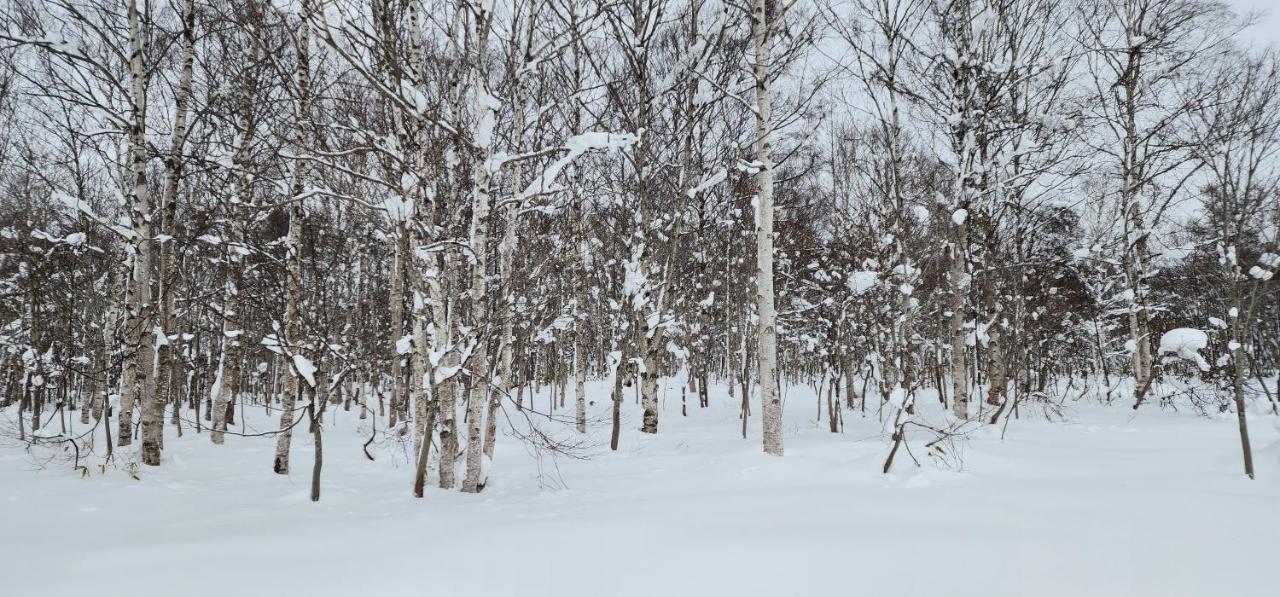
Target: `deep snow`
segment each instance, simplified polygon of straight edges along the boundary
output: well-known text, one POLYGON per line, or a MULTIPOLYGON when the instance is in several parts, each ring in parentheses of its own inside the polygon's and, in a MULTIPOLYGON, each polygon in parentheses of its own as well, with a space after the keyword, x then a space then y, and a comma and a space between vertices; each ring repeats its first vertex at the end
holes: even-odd
MULTIPOLYGON (((1255 414, 1251 424, 1259 479, 1251 482, 1242 475, 1234 414, 1210 418, 1148 405, 1135 415, 1129 407, 1067 402, 1065 423, 1032 416, 975 432, 957 446, 964 466, 946 468, 923 457, 920 469, 901 454, 892 475, 879 474, 889 444, 874 414, 846 413, 846 433, 835 435, 816 425, 813 390, 793 387, 787 393, 785 458, 761 454, 757 418, 751 419, 751 440, 741 440, 736 404, 723 387, 712 388, 712 407, 700 410, 691 395, 688 418, 680 415, 679 389, 668 383, 658 436, 638 433, 639 409, 628 396, 620 451, 608 451, 606 385, 592 383, 593 421, 587 459, 536 457, 511 435, 500 438, 488 489, 476 496, 431 487, 425 500, 410 497, 412 469, 396 441, 378 441, 372 463, 360 451, 369 429, 351 413, 331 413, 326 427, 323 496, 318 504, 307 500, 312 452, 308 433, 295 434, 292 475, 283 478, 270 472, 274 439, 230 437, 221 449, 210 445, 207 434, 168 435, 164 467, 140 469, 140 481, 118 469, 83 477, 63 463, 40 464, 50 451, 28 452, 10 438, 0 448, 0 575, 4 595, 72 596, 439 595, 602 596, 703 595, 1149 596, 1274 596, 1280 522, 1280 418, 1255 414)), ((272 427, 259 406, 249 410, 249 432, 272 427)), ((15 412, 0 413, 6 429, 15 412)))

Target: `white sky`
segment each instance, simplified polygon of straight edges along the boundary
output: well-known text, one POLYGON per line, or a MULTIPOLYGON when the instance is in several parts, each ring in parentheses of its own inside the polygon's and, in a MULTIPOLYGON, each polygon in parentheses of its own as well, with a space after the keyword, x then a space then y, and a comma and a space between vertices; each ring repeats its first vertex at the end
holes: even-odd
POLYGON ((1227 3, 1235 7, 1237 11, 1242 13, 1250 11, 1264 13, 1259 23, 1244 33, 1247 38, 1259 44, 1269 44, 1280 46, 1280 0, 1227 0, 1227 3))

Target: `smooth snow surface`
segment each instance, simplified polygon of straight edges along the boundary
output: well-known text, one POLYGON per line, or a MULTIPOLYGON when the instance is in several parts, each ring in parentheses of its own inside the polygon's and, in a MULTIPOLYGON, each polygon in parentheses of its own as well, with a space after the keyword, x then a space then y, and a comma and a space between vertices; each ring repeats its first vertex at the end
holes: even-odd
MULTIPOLYGON (((790 597, 871 595, 968 596, 1272 596, 1280 525, 1280 430, 1276 416, 1251 413, 1258 481, 1242 476, 1234 415, 1196 416, 1192 412, 1066 402, 1067 422, 1048 422, 1031 407, 1006 429, 983 427, 957 447, 964 469, 945 469, 925 458, 919 469, 901 452, 893 474, 878 473, 889 447, 875 412, 848 411, 843 435, 816 425, 813 389, 787 388, 784 458, 761 454, 758 417, 751 420, 751 439, 740 439, 736 405, 722 386, 712 388, 712 407, 701 410, 690 395, 688 417, 680 417, 680 389, 667 383, 658 436, 638 434, 639 412, 628 390, 621 449, 609 452, 605 382, 588 385, 593 398, 589 459, 534 457, 509 431, 498 443, 489 486, 480 496, 436 489, 434 469, 425 500, 410 496, 412 470, 400 443, 379 436, 372 463, 361 452, 369 424, 339 409, 326 425, 323 497, 319 504, 307 501, 312 449, 308 432, 294 433, 291 476, 271 473, 274 438, 229 436, 222 449, 210 445, 207 434, 168 435, 163 467, 139 469, 140 482, 121 469, 99 472, 96 458, 86 479, 44 449, 29 453, 7 438, 0 450, 0 573, 6 596, 182 597, 431 595, 514 596, 751 596, 790 597)), ((249 433, 273 427, 260 406, 249 409, 249 433)), ((0 412, 0 427, 8 438, 15 411, 0 412)), ((508 407, 509 419, 524 427, 521 415, 508 407)), ((575 436, 554 424, 556 437, 575 436)), ((546 410, 545 389, 534 406, 546 410)))

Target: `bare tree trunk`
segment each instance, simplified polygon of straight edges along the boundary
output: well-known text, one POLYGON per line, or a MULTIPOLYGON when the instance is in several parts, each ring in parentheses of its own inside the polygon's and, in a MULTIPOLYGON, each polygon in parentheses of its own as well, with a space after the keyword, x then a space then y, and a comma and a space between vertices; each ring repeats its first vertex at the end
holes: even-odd
POLYGON ((1255 477, 1251 445, 1248 432, 1246 408, 1244 389, 1244 370, 1247 362, 1243 344, 1245 340, 1240 332, 1241 325, 1239 316, 1232 319, 1232 330, 1231 355, 1232 359, 1234 400, 1237 413, 1239 433, 1241 441, 1242 453, 1245 473, 1251 480, 1255 477))
POLYGON ((97 394, 97 380, 95 375, 89 373, 83 381, 80 391, 80 424, 88 424, 90 421, 90 412, 92 407, 92 403, 97 394))
POLYGON ((393 357, 391 365, 392 387, 391 403, 388 415, 388 429, 396 427, 405 401, 405 381, 401 363, 405 355, 400 353, 400 342, 404 334, 404 292, 408 255, 408 234, 404 221, 398 221, 392 235, 393 255, 389 295, 389 302, 391 322, 390 339, 393 357))
POLYGON ((434 372, 429 363, 423 358, 421 382, 414 382, 421 385, 421 391, 418 398, 425 406, 426 418, 418 424, 422 430, 423 440, 419 442, 413 491, 414 496, 420 498, 424 496, 427 477, 432 431, 435 423, 436 409, 432 395, 433 384, 431 382, 434 372))
MULTIPOLYGON (((483 335, 482 322, 486 316, 487 284, 487 249, 490 211, 491 175, 488 163, 492 131, 496 118, 497 99, 490 95, 487 82, 487 53, 492 14, 483 6, 472 6, 473 27, 470 41, 476 54, 472 67, 475 90, 476 129, 473 133, 474 140, 481 150, 473 170, 471 237, 471 250, 473 262, 470 290, 471 309, 476 333, 483 335)), ((490 373, 486 338, 480 337, 470 359, 471 387, 467 406, 468 440, 466 452, 466 472, 462 488, 462 492, 475 493, 481 490, 485 481, 482 477, 482 426, 489 389, 490 373)))
POLYGON ((588 271, 585 243, 585 226, 578 202, 574 204, 577 212, 578 242, 575 252, 577 271, 580 277, 575 286, 575 312, 573 345, 574 355, 573 371, 574 375, 575 419, 575 428, 580 433, 586 433, 586 406, 585 385, 587 373, 586 356, 587 348, 586 317, 587 287, 586 278, 588 271))
MULTIPOLYGON (((513 202, 503 211, 504 227, 503 236, 499 245, 499 283, 502 296, 499 301, 501 328, 498 380, 498 386, 490 390, 483 453, 492 461, 496 445, 497 425, 497 416, 503 400, 513 385, 511 380, 515 337, 514 332, 514 302, 513 274, 519 204, 513 202)), ((514 111, 512 137, 513 150, 518 153, 522 151, 525 125, 524 108, 524 89, 523 78, 516 82, 513 101, 514 111)), ((511 191, 513 196, 519 195, 523 181, 522 161, 517 161, 512 168, 511 179, 511 191)), ((522 58, 528 60, 527 50, 522 58)))
POLYGON ((187 134, 189 106, 191 96, 195 45, 195 0, 186 0, 183 13, 183 52, 176 103, 175 117, 169 153, 165 160, 165 178, 161 203, 161 232, 167 237, 160 245, 160 255, 156 276, 160 283, 159 318, 155 333, 159 336, 157 378, 159 392, 154 401, 162 419, 164 406, 172 402, 175 406, 173 419, 181 437, 178 400, 174 392, 176 380, 181 374, 177 351, 168 338, 174 331, 175 292, 173 287, 176 281, 174 245, 176 235, 176 214, 178 186, 184 163, 182 153, 187 134))
MULTIPOLYGON (((240 312, 242 300, 240 292, 243 281, 244 255, 244 207, 251 205, 253 197, 252 178, 248 173, 251 146, 256 120, 253 116, 254 100, 251 82, 245 80, 240 84, 239 144, 232 159, 239 172, 235 177, 237 203, 231 207, 230 237, 225 255, 227 262, 222 300, 223 318, 221 346, 210 411, 211 421, 211 442, 222 445, 227 427, 234 417, 234 401, 240 386, 242 354, 241 341, 244 323, 240 312)), ((249 62, 255 61, 257 56, 257 44, 249 43, 249 62)))
POLYGON ((147 152, 145 135, 147 75, 144 64, 145 43, 141 20, 136 3, 130 3, 128 9, 130 43, 131 103, 131 118, 129 135, 130 217, 132 226, 134 255, 127 303, 130 313, 126 334, 128 339, 122 378, 119 446, 132 444, 132 412, 136 403, 141 402, 143 413, 143 440, 142 461, 149 465, 159 465, 163 428, 163 404, 157 404, 154 388, 155 336, 151 286, 154 275, 152 264, 154 251, 150 215, 150 200, 146 174, 147 152))
MULTIPOLYGON (((998 300, 991 274, 987 275, 983 285, 984 304, 992 310, 990 319, 987 323, 986 333, 987 375, 989 385, 985 402, 992 406, 998 406, 1002 404, 1007 384, 1007 378, 1001 322, 1003 311, 997 304, 998 300)), ((990 248, 987 252, 988 256, 996 254, 990 248)))
POLYGON ((429 443, 433 429, 424 425, 429 417, 429 409, 430 381, 426 376, 428 367, 429 351, 426 332, 427 317, 425 299, 417 289, 413 290, 412 330, 413 346, 410 354, 411 376, 409 387, 409 394, 414 404, 414 454, 417 455, 423 452, 422 445, 424 441, 429 443))
POLYGON ((754 44, 754 68, 756 99, 756 161, 758 190, 756 210, 756 302, 759 321, 757 329, 757 356, 762 405, 763 448, 766 453, 779 456, 784 455, 781 427, 782 410, 777 378, 777 357, 776 318, 774 292, 773 220, 774 216, 773 179, 770 108, 770 53, 775 14, 773 1, 769 0, 754 0, 751 15, 752 32, 754 44))
POLYGON ((642 370, 640 374, 640 387, 643 412, 643 419, 641 431, 645 433, 656 434, 658 429, 659 407, 657 393, 658 378, 656 353, 657 349, 656 345, 660 343, 660 331, 651 331, 646 323, 641 328, 641 339, 639 343, 639 351, 641 355, 642 370), (649 333, 653 333, 653 337, 649 337, 649 333))
POLYGON ((749 418, 751 414, 750 399, 751 389, 751 361, 748 354, 746 333, 745 330, 741 337, 741 382, 740 386, 741 398, 740 408, 741 428, 742 439, 748 439, 748 434, 749 418))
POLYGON ((113 389, 120 387, 112 385, 113 359, 113 347, 117 346, 116 333, 120 318, 119 307, 119 298, 122 293, 122 285, 126 283, 127 276, 123 276, 113 267, 108 274, 109 281, 104 312, 104 322, 102 332, 102 344, 100 349, 98 362, 103 372, 104 380, 102 394, 97 400, 94 414, 95 418, 101 418, 105 412, 106 419, 102 422, 106 428, 110 426, 110 407, 113 389))
POLYGON ((328 404, 327 395, 327 375, 317 375, 317 385, 312 390, 312 400, 308 409, 310 417, 310 430, 313 436, 314 459, 311 478, 310 497, 311 501, 315 502, 319 501, 321 492, 320 486, 323 461, 323 449, 322 438, 324 413, 328 404))
POLYGON ((623 379, 625 366, 622 352, 618 351, 610 355, 613 372, 613 390, 611 395, 612 403, 612 427, 610 447, 615 452, 618 448, 620 438, 621 420, 620 413, 624 397, 624 388, 623 379))
POLYGON ((459 385, 455 379, 441 383, 438 389, 439 395, 438 399, 440 412, 442 419, 440 434, 441 445, 439 463, 439 486, 443 489, 452 489, 456 483, 455 479, 456 459, 459 447, 457 435, 456 413, 457 409, 457 396, 459 385))
MULTIPOLYGON (((964 258, 960 251, 961 242, 957 241, 953 246, 949 273, 950 297, 949 309, 951 313, 949 323, 951 353, 950 358, 950 371, 952 386, 952 405, 953 413, 957 418, 964 419, 968 417, 968 378, 966 362, 966 336, 964 328, 964 320, 965 294, 968 277, 964 270, 964 258)), ((963 226, 957 226, 957 237, 965 235, 963 226)))
MULTIPOLYGON (((282 342, 286 371, 279 432, 273 469, 278 474, 288 474, 290 449, 296 403, 300 389, 300 374, 295 357, 299 353, 302 262, 302 231, 304 215, 303 204, 308 174, 308 165, 305 159, 295 160, 289 207, 289 223, 286 247, 286 292, 282 342)), ((310 104, 311 83, 310 78, 310 0, 302 0, 298 34, 296 38, 298 56, 295 77, 297 100, 296 149, 300 154, 309 151, 310 104)))
MULTIPOLYGON (((1140 100, 1138 87, 1142 76, 1144 50, 1137 43, 1128 52, 1125 70, 1117 85, 1123 93, 1119 106, 1122 132, 1122 175, 1121 204, 1125 233, 1124 268, 1129 303, 1130 342, 1132 346, 1132 370, 1135 380, 1135 410, 1143 402, 1152 382, 1153 364, 1145 283, 1149 258, 1146 225, 1141 194, 1145 180, 1144 142, 1140 138, 1138 114, 1140 100)), ((1131 38, 1141 35, 1140 15, 1127 13, 1124 18, 1126 37, 1131 38)))
POLYGON ((839 432, 842 421, 842 414, 840 406, 840 374, 838 370, 832 370, 832 377, 830 389, 828 396, 828 413, 831 433, 835 433, 839 432))
POLYGON ((586 433, 586 405, 585 388, 586 374, 585 343, 580 336, 586 335, 581 331, 582 321, 578 320, 575 332, 574 363, 574 391, 576 408, 575 413, 575 428, 580 433, 586 433))

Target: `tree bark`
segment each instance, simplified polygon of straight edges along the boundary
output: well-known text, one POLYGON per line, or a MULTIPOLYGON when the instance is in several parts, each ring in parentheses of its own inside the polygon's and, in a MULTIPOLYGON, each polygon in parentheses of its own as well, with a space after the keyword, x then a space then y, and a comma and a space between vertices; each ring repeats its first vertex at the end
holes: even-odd
POLYGON ((148 77, 144 63, 145 44, 142 20, 136 3, 130 3, 128 9, 130 43, 131 117, 129 136, 130 217, 132 228, 133 267, 129 287, 128 307, 130 312, 127 333, 129 338, 122 378, 119 446, 132 444, 132 415, 135 404, 141 403, 143 414, 143 439, 142 460, 144 464, 156 465, 160 463, 163 428, 163 404, 157 403, 154 378, 155 346, 154 311, 151 289, 154 276, 153 265, 154 240, 152 234, 149 191, 147 182, 146 109, 146 90, 148 77))
POLYGON ((771 0, 754 0, 751 15, 752 32, 754 47, 754 70, 756 97, 756 139, 755 146, 758 190, 756 212, 756 303, 759 322, 757 328, 757 356, 760 392, 762 403, 762 431, 763 449, 765 453, 779 456, 783 455, 783 439, 781 429, 782 410, 777 378, 777 338, 774 287, 773 223, 774 199, 770 109, 771 41, 775 15, 774 4, 771 0))
MULTIPOLYGON (((302 271, 302 232, 304 216, 303 204, 309 168, 305 159, 296 159, 294 166, 288 210, 289 219, 285 261, 286 265, 285 311, 281 343, 285 357, 286 371, 279 431, 273 469, 278 474, 288 474, 291 438, 295 415, 294 411, 300 389, 300 375, 294 355, 300 354, 299 342, 301 329, 300 314, 302 271)), ((295 78, 297 105, 295 146, 300 155, 309 149, 310 106, 311 100, 310 59, 310 0, 302 0, 298 34, 296 40, 298 57, 295 78)))
POLYGON ((472 211, 470 244, 473 262, 470 286, 470 297, 474 330, 480 337, 470 359, 471 385, 467 407, 468 441, 466 452, 466 471, 462 488, 462 492, 475 493, 483 489, 483 475, 482 426, 489 389, 490 374, 487 341, 483 331, 488 290, 487 281, 487 250, 490 213, 491 174, 489 166, 491 138, 496 118, 497 100, 490 94, 487 82, 487 56, 489 32, 492 15, 484 6, 472 6, 473 29, 471 42, 476 54, 471 69, 475 87, 475 104, 476 128, 473 132, 473 139, 480 150, 473 168, 472 211))

